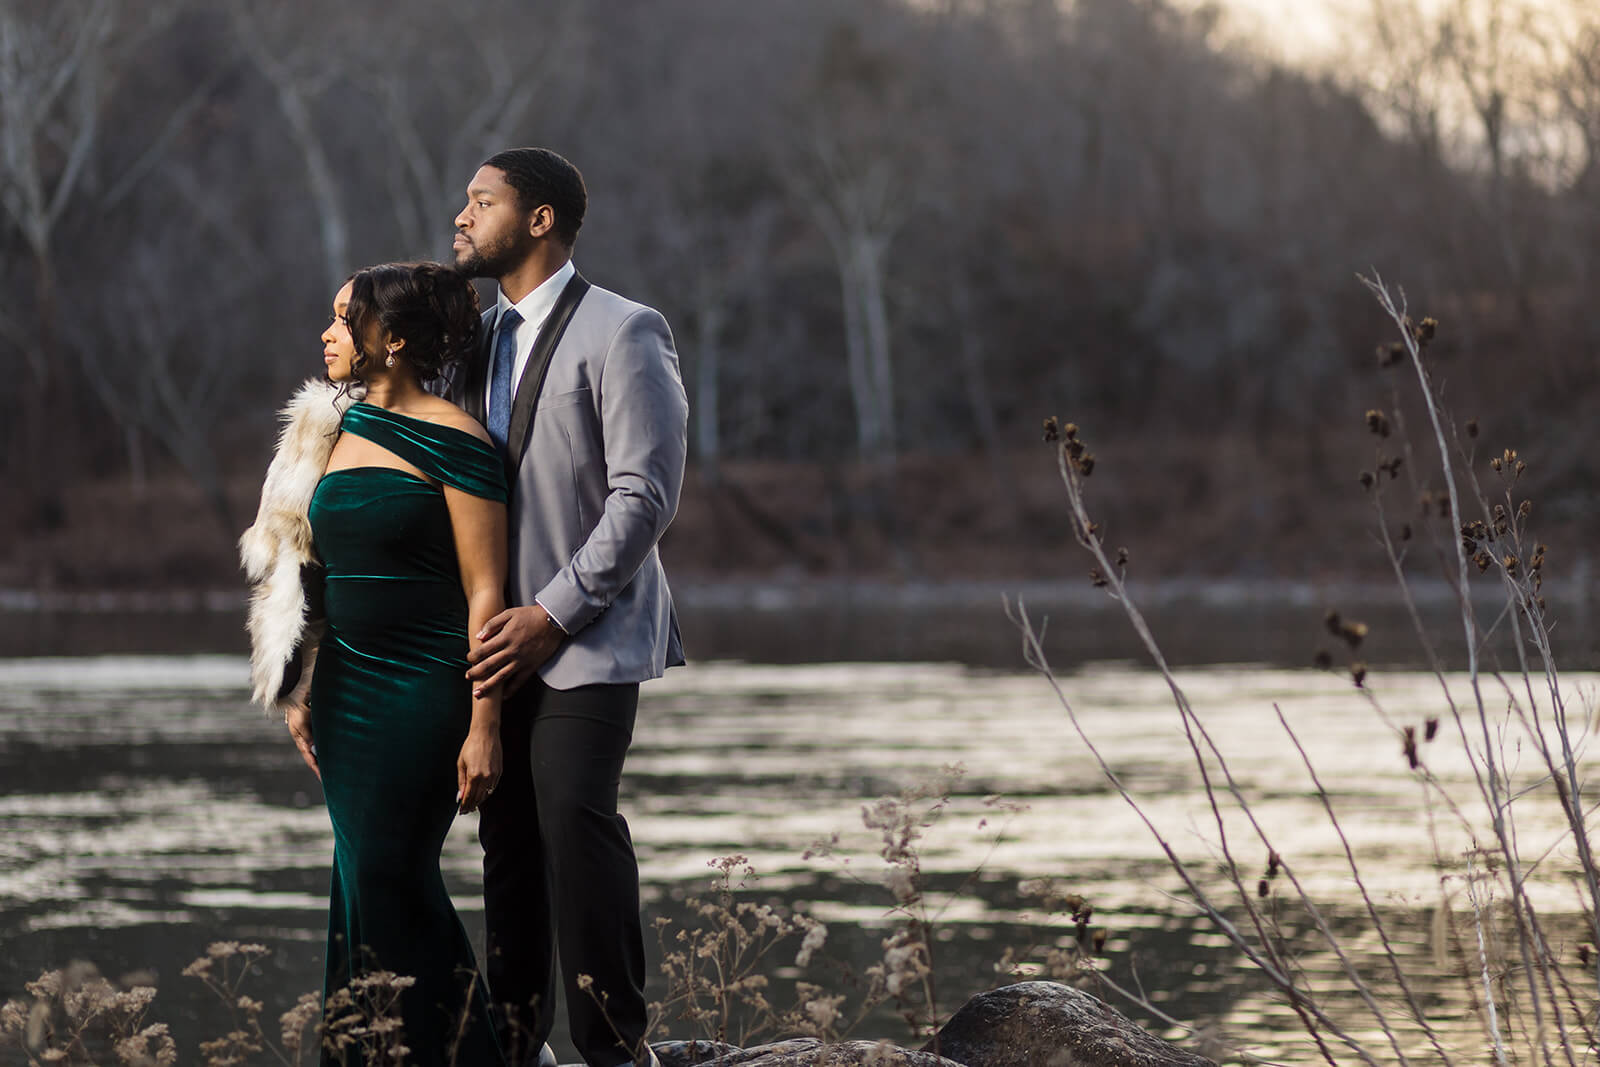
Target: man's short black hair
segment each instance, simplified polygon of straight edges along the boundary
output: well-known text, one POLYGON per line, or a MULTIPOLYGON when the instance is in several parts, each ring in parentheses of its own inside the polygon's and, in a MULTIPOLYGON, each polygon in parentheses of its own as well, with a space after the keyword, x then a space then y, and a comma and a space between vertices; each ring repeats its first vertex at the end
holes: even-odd
POLYGON ((581 174, 575 166, 561 155, 548 149, 528 147, 500 151, 482 164, 503 171, 507 182, 517 193, 519 207, 528 213, 542 205, 549 205, 554 213, 554 234, 568 249, 574 245, 586 211, 587 193, 581 174))

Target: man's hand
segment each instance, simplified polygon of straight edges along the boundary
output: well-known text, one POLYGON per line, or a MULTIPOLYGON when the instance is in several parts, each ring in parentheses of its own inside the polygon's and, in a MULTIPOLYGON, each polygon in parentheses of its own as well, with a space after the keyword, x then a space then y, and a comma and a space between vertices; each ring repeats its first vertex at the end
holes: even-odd
POLYGON ((542 606, 535 605, 509 608, 490 619, 478 635, 481 644, 467 654, 471 665, 466 676, 472 681, 474 697, 480 697, 498 687, 503 697, 515 693, 532 674, 555 653, 566 636, 551 620, 542 606))

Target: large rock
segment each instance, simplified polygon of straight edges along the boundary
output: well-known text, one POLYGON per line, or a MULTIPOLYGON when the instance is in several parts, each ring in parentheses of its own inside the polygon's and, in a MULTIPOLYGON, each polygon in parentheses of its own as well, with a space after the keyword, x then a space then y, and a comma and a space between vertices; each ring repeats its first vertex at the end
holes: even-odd
POLYGON ((1047 982, 1024 982, 980 994, 966 1003, 922 1050, 971 1067, 1216 1067, 1212 1062, 1151 1035, 1109 1005, 1090 994, 1062 984, 1047 982))
MULTIPOLYGON (((690 1041, 673 1041, 653 1043, 651 1047, 663 1067, 740 1067, 758 1061, 765 1061, 767 1056, 790 1057, 813 1055, 822 1045, 816 1038, 792 1038, 746 1049, 719 1042, 702 1040, 690 1041)), ((789 1059, 773 1061, 788 1063, 789 1059)))
POLYGON ((965 1067, 947 1059, 925 1051, 908 1050, 886 1042, 859 1040, 824 1045, 814 1038, 787 1040, 745 1049, 738 1049, 705 1042, 662 1042, 652 1046, 664 1067, 795 1067, 965 1067))

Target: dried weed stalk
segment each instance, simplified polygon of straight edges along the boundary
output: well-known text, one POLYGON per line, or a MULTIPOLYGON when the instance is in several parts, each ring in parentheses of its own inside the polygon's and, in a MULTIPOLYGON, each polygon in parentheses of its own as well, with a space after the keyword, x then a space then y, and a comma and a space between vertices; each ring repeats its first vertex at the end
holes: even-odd
MULTIPOLYGON (((1600 944, 1600 881, 1587 833, 1589 808, 1579 764, 1588 721, 1570 714, 1549 642, 1552 622, 1542 595, 1546 549, 1528 529, 1534 506, 1518 487, 1528 465, 1510 448, 1489 459, 1490 485, 1479 481, 1475 419, 1460 433, 1445 412, 1426 355, 1439 327, 1433 319, 1412 320, 1403 299, 1376 277, 1362 280, 1400 331, 1400 341, 1379 348, 1379 363, 1392 374, 1393 409, 1367 411, 1365 424, 1380 441, 1374 466, 1358 477, 1374 502, 1380 541, 1471 766, 1476 796, 1454 797, 1428 767, 1426 752, 1438 733, 1440 715, 1404 724, 1388 713, 1372 689, 1360 652, 1368 627, 1330 611, 1326 629, 1344 646, 1350 679, 1396 739, 1407 771, 1416 777, 1441 877, 1443 936, 1466 964, 1487 1047, 1501 1067, 1516 1061, 1575 1067, 1594 1056, 1599 953, 1580 951, 1579 961, 1563 960, 1547 936, 1528 886, 1536 878, 1575 880, 1592 944, 1600 944), (1457 701, 1417 608, 1405 562, 1416 535, 1409 521, 1395 530, 1385 509, 1386 491, 1405 469, 1421 506, 1421 524, 1448 517, 1450 535, 1435 540, 1459 608, 1469 702, 1457 701), (1429 421, 1441 489, 1422 488, 1417 454, 1404 432, 1399 373, 1409 366, 1429 421), (1564 842, 1546 842, 1531 856, 1519 844, 1516 817, 1521 805, 1558 803, 1566 826, 1564 842), (1489 637, 1503 627, 1512 637, 1516 662, 1504 672, 1484 665, 1489 637), (1476 574, 1493 574, 1499 601, 1493 622, 1482 624, 1471 581, 1476 574), (1436 831, 1444 818, 1472 836, 1465 858, 1439 855, 1436 831), (1514 754, 1532 752, 1539 766, 1533 781, 1516 779, 1514 754), (1562 843, 1576 853, 1575 871, 1557 871, 1549 858, 1562 843), (1468 901, 1462 933, 1451 902, 1458 893, 1468 901), (1588 970, 1576 982, 1570 974, 1573 961, 1588 970), (1388 453, 1393 436, 1401 451, 1388 453)), ((1329 1065, 1348 1055, 1374 1065, 1382 1055, 1404 1065, 1418 1058, 1449 1065, 1480 1054, 1446 1047, 1402 966, 1387 923, 1369 891, 1357 856, 1312 759, 1280 710, 1277 717, 1338 840, 1383 961, 1377 974, 1360 966, 1254 813, 1249 798, 1179 684, 1125 584, 1128 552, 1109 553, 1086 504, 1085 486, 1097 463, 1074 424, 1045 422, 1045 439, 1055 445, 1074 538, 1094 559, 1089 580, 1116 600, 1167 683, 1211 812, 1224 885, 1179 854, 1099 752, 1046 659, 1040 635, 1020 602, 1007 607, 1022 633, 1025 657, 1047 680, 1105 778, 1146 825, 1198 908, 1282 994, 1329 1065), (1331 954, 1365 1010, 1353 1019, 1296 966, 1299 949, 1285 933, 1279 902, 1286 896, 1305 917, 1322 948, 1331 954), (1231 837, 1225 812, 1242 815, 1253 841, 1231 837), (1257 878, 1251 871, 1262 854, 1266 864, 1257 878)), ((1323 650, 1317 664, 1331 668, 1335 657, 1323 650)))

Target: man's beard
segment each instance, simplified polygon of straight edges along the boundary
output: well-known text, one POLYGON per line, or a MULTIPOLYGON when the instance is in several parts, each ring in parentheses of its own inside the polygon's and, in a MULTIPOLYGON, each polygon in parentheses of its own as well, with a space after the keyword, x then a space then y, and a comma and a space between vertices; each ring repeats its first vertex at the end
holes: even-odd
POLYGON ((527 257, 528 249, 520 247, 514 239, 507 239, 501 242, 483 248, 474 243, 466 250, 456 256, 455 266, 458 271, 470 278, 488 278, 497 279, 511 272, 527 257))

